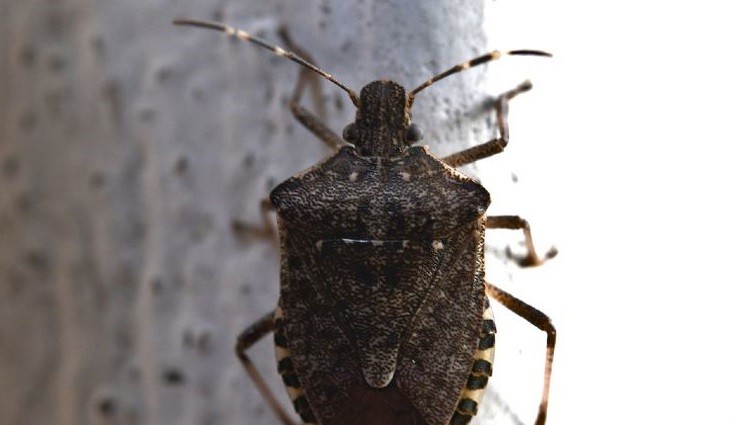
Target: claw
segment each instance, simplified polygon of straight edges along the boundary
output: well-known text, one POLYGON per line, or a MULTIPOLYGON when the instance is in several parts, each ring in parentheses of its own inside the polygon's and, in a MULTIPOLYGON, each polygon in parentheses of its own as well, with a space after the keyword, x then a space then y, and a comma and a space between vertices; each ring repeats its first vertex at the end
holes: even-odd
POLYGON ((524 255, 517 255, 511 252, 511 248, 507 245, 505 252, 506 257, 514 261, 521 267, 534 267, 539 266, 543 264, 557 255, 558 251, 556 247, 552 246, 542 258, 538 257, 535 252, 531 251, 524 255))

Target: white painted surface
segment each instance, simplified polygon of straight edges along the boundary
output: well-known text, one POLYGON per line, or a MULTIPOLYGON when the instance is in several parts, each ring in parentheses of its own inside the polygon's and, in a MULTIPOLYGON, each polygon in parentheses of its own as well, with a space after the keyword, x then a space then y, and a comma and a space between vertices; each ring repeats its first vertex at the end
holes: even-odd
POLYGON ((737 202, 739 133, 735 117, 740 90, 735 45, 739 35, 732 7, 720 2, 601 2, 495 1, 489 39, 496 47, 540 47, 556 54, 548 63, 519 61, 510 65, 513 81, 530 76, 536 87, 511 106, 511 148, 500 158, 478 166, 502 207, 496 212, 517 213, 530 219, 538 248, 558 245, 560 257, 539 270, 516 272, 505 287, 550 314, 559 330, 550 411, 550 424, 676 424, 737 422, 735 388, 740 375, 735 329, 737 322, 737 240, 740 233, 737 202), (507 178, 514 171, 520 182, 515 185, 507 178))

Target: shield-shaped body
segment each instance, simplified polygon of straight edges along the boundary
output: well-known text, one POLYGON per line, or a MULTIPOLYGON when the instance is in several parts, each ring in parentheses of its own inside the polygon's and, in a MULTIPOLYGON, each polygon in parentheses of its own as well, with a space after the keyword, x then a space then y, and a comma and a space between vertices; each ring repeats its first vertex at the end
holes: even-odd
POLYGON ((352 147, 345 147, 323 162, 279 185, 269 196, 278 213, 281 249, 281 286, 276 336, 280 371, 303 421, 325 424, 428 424, 465 423, 475 412, 475 405, 490 373, 493 344, 493 321, 483 317, 487 306, 483 279, 484 213, 490 202, 489 193, 479 184, 428 154, 425 148, 411 147, 398 158, 360 157, 352 147))

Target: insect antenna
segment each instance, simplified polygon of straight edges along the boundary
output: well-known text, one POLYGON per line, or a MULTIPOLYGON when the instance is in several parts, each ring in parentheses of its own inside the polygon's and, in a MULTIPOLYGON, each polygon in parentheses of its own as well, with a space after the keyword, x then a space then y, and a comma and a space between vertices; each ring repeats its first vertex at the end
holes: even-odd
MULTIPOLYGON (((465 62, 458 64, 443 72, 434 76, 417 87, 415 88, 409 93, 407 103, 409 109, 413 103, 416 94, 422 90, 430 86, 440 80, 454 74, 468 69, 475 66, 483 64, 487 62, 499 59, 502 55, 502 52, 495 50, 465 62)), ((503 53, 506 55, 522 55, 539 56, 552 57, 551 54, 543 51, 535 50, 523 50, 514 50, 503 53)))
POLYGON ((286 58, 320 75, 333 83, 349 94, 349 96, 355 106, 359 106, 359 99, 356 93, 338 80, 330 74, 292 52, 285 50, 278 46, 271 44, 266 41, 254 36, 243 30, 218 22, 188 19, 175 19, 172 24, 180 26, 190 26, 215 30, 223 32, 230 36, 256 44, 272 52, 278 56, 286 58))

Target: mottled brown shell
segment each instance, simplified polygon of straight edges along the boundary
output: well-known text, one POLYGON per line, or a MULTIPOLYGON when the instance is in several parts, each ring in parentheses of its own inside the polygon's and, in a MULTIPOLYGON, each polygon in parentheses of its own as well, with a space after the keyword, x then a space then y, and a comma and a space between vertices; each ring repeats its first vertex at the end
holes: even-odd
POLYGON ((410 423, 447 424, 469 375, 478 340, 484 307, 483 258, 484 213, 491 200, 487 191, 478 183, 447 166, 421 148, 410 148, 399 158, 388 159, 361 157, 349 146, 309 170, 282 183, 270 195, 277 210, 282 245, 280 306, 284 315, 284 330, 293 364, 313 412, 321 424, 399 424, 410 423))

